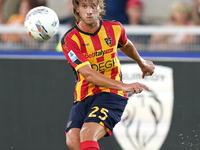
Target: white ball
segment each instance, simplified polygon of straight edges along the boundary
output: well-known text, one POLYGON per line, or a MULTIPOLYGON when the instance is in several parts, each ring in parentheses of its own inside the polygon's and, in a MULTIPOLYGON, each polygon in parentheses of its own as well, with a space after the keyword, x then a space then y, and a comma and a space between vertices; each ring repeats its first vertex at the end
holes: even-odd
POLYGON ((24 25, 26 29, 26 30, 30 36, 39 41, 43 41, 47 40, 51 38, 57 33, 59 25, 59 20, 57 14, 51 9, 47 7, 43 6, 39 6, 32 9, 27 13, 25 20, 24 25))

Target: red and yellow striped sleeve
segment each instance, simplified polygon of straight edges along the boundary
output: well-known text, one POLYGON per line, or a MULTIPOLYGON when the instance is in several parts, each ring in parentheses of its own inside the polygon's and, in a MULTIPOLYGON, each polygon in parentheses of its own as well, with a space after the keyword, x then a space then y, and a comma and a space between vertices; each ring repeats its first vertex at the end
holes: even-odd
POLYGON ((80 49, 80 45, 78 39, 77 40, 76 35, 73 35, 71 38, 67 37, 63 37, 63 42, 61 42, 62 47, 63 51, 64 54, 70 64, 76 71, 80 68, 85 65, 90 65, 90 62, 88 60, 83 54, 80 49))

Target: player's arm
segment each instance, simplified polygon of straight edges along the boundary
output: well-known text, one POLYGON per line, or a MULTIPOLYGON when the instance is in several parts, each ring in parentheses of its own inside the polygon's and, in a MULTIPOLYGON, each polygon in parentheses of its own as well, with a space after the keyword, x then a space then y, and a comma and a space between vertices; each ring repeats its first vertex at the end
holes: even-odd
POLYGON ((145 60, 140 56, 132 42, 129 39, 127 43, 124 47, 121 47, 120 49, 121 51, 128 56, 137 62, 137 63, 140 67, 143 73, 142 76, 143 79, 146 74, 148 76, 153 74, 154 72, 154 68, 155 70, 154 64, 150 61, 145 60))
POLYGON ((90 65, 85 65, 78 69, 79 73, 81 73, 85 80, 89 82, 99 86, 108 88, 112 89, 121 90, 125 92, 132 92, 133 94, 136 93, 140 93, 143 89, 144 88, 148 90, 150 89, 145 85, 137 82, 131 84, 127 84, 123 83, 120 81, 115 80, 111 79, 100 73, 90 67, 90 65))

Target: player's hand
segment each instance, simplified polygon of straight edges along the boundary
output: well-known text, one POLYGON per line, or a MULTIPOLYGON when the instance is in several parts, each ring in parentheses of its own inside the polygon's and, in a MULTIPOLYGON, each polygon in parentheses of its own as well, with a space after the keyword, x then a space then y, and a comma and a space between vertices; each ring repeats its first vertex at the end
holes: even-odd
POLYGON ((131 92, 133 94, 137 94, 142 92, 144 88, 145 89, 150 90, 149 87, 148 87, 145 85, 141 83, 135 82, 134 83, 128 84, 123 84, 122 90, 126 92, 131 92))
POLYGON ((151 76, 154 72, 155 67, 152 61, 145 60, 141 68, 141 70, 143 74, 142 73, 142 78, 144 78, 146 76, 151 76))

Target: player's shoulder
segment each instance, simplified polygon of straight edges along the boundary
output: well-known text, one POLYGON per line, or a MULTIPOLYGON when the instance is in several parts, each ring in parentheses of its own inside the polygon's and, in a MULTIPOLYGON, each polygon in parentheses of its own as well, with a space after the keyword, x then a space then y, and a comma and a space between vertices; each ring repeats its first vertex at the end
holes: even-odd
POLYGON ((71 38, 75 33, 76 35, 76 27, 74 24, 74 26, 67 30, 67 32, 63 35, 61 39, 61 43, 64 44, 66 39, 69 38, 67 39, 71 39, 71 38))
POLYGON ((122 26, 122 25, 119 21, 113 20, 108 20, 104 19, 103 21, 102 19, 102 24, 106 24, 104 25, 108 24, 113 25, 117 25, 122 26))
POLYGON ((69 28, 65 34, 63 35, 63 39, 64 38, 71 35, 75 34, 76 26, 74 25, 73 27, 69 28))

